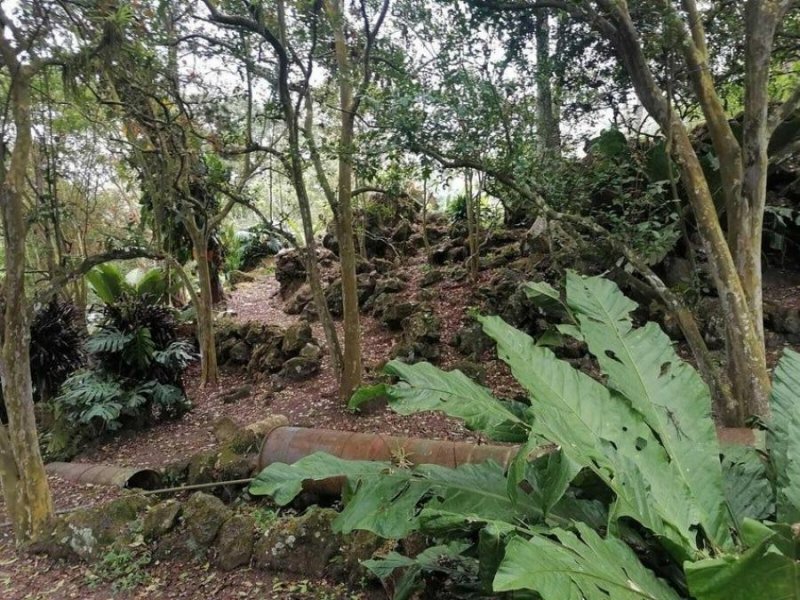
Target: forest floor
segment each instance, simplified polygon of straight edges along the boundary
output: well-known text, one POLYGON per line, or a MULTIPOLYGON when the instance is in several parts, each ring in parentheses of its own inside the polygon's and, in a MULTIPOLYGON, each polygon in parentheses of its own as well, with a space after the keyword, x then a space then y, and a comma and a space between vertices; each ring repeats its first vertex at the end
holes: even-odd
MULTIPOLYGON (((243 426, 274 414, 286 415, 291 425, 344 430, 394 434, 437 439, 478 439, 458 422, 436 414, 402 417, 383 407, 373 408, 359 415, 349 412, 340 398, 329 362, 325 358, 319 375, 306 381, 288 384, 283 389, 273 389, 270 381, 253 382, 241 371, 223 369, 217 387, 201 388, 197 382, 198 365, 193 366, 185 376, 187 392, 193 404, 193 410, 177 421, 162 423, 146 430, 125 432, 85 450, 74 460, 123 466, 159 467, 216 446, 211 426, 220 416, 228 416, 243 426), (253 394, 233 404, 223 404, 219 392, 246 384, 252 385, 253 394)), ((224 573, 206 563, 157 562, 142 569, 142 581, 130 591, 118 591, 109 583, 99 583, 90 566, 17 553, 0 499, 0 598, 6 600, 140 598, 191 599, 222 598, 349 599, 380 597, 375 591, 352 592, 330 582, 293 579, 285 575, 247 569, 224 573)), ((232 318, 241 321, 257 321, 285 327, 299 318, 285 314, 271 269, 257 270, 255 282, 241 284, 230 295, 226 306, 232 318)), ((443 281, 429 288, 435 295, 430 303, 441 321, 441 367, 446 368, 462 358, 449 343, 454 333, 464 324, 465 309, 470 305, 476 285, 466 279, 462 281, 443 281)), ((366 380, 376 376, 400 334, 391 332, 369 315, 361 315, 366 380)), ((116 488, 76 484, 51 475, 50 481, 57 510, 99 504, 124 493, 116 488)), ((765 296, 788 305, 800 304, 800 278, 777 272, 765 280, 765 296)), ((495 359, 481 364, 487 371, 486 385, 503 397, 512 397, 519 391, 506 366, 495 359)), ((399 271, 409 281, 404 295, 414 300, 423 271, 419 262, 414 260, 399 271)), ((493 272, 483 271, 479 285, 489 282, 493 272)), ((315 338, 324 340, 318 322, 313 327, 315 338)))

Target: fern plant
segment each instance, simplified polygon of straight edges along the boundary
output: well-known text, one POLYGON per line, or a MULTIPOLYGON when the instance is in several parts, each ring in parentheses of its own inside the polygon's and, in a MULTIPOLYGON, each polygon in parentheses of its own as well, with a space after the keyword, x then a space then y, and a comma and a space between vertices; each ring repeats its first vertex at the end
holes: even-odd
MULTIPOLYGON (((602 372, 601 381, 586 375, 498 317, 479 317, 484 330, 497 344, 498 354, 528 394, 528 402, 502 401, 458 371, 444 372, 428 364, 389 363, 386 370, 400 382, 359 391, 350 403, 354 407, 378 394, 388 395, 392 408, 402 414, 440 410, 493 440, 520 443, 520 450, 507 469, 491 462, 452 469, 422 464, 403 469, 389 463, 344 460, 319 452, 290 465, 276 464, 267 467, 250 486, 250 493, 272 495, 279 504, 290 502, 301 490, 303 481, 342 477, 346 480, 345 506, 333 525, 338 531, 367 530, 388 538, 401 538, 416 530, 448 542, 420 560, 391 555, 366 563, 382 579, 404 568, 395 598, 409 598, 420 585, 417 576, 454 560, 474 563, 476 593, 513 592, 546 600, 598 599, 703 600, 751 600, 800 597, 798 523, 800 514, 800 410, 800 355, 788 350, 776 371, 772 400, 773 416, 764 453, 748 448, 719 448, 712 416, 709 391, 694 369, 679 358, 667 336, 654 323, 635 328, 631 315, 636 306, 609 280, 569 273, 564 308, 569 322, 560 331, 584 340, 602 372)), ((561 298, 556 291, 540 284, 531 291, 553 300, 561 298)))

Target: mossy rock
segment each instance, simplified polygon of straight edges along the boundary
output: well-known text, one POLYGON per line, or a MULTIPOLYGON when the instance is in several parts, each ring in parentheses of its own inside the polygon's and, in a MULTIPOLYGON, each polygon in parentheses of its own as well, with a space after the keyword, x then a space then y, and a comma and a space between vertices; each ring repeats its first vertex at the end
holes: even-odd
POLYGON ((217 455, 214 467, 215 479, 222 481, 235 480, 247 478, 252 471, 251 460, 246 456, 237 452, 230 447, 224 447, 217 455))
POLYGON ((196 543, 201 546, 209 546, 214 540, 222 524, 231 517, 232 512, 221 500, 214 496, 199 491, 191 496, 184 507, 183 518, 185 529, 196 543))
POLYGON ((150 503, 144 496, 130 495, 95 508, 76 511, 64 517, 55 517, 46 533, 30 544, 29 549, 35 553, 43 553, 55 558, 94 560, 112 545, 132 543, 140 527, 139 516, 150 503))
POLYGON ((214 563, 225 572, 249 564, 252 556, 255 540, 255 522, 253 518, 245 515, 235 515, 223 523, 219 531, 214 544, 215 556, 214 563))
POLYGON ((195 454, 190 460, 187 476, 187 483, 191 485, 210 483, 215 480, 215 473, 216 453, 211 451, 195 454))
POLYGON ((288 356, 296 356, 304 346, 313 341, 312 331, 310 325, 307 321, 300 321, 289 326, 285 331, 281 348, 284 354, 288 356))
POLYGON ((487 372, 485 367, 477 362, 466 360, 456 362, 453 366, 453 369, 461 371, 461 372, 472 380, 482 385, 486 383, 487 372))
POLYGON ((186 482, 191 461, 183 459, 167 464, 162 471, 162 480, 166 486, 180 485, 186 482))
POLYGON ((332 578, 354 586, 366 579, 375 578, 361 563, 377 556, 387 554, 395 549, 397 545, 397 540, 387 540, 367 531, 356 531, 345 536, 343 544, 340 550, 340 554, 332 559, 328 566, 327 573, 332 578))
POLYGON ((286 361, 283 366, 279 374, 281 378, 292 381, 299 381, 307 379, 317 374, 320 369, 320 360, 296 356, 286 361))
POLYGON ((142 533, 146 541, 154 540, 162 537, 175 527, 183 508, 181 502, 173 499, 170 499, 151 507, 145 515, 143 519, 142 533))
POLYGON ((226 443, 224 448, 241 455, 257 452, 259 449, 261 441, 260 438, 254 431, 244 428, 238 430, 230 440, 226 443))
POLYGON ((344 540, 342 535, 332 531, 332 523, 338 514, 335 510, 312 507, 302 515, 280 519, 255 543, 254 554, 255 565, 259 568, 271 571, 283 571, 300 574, 310 578, 318 578, 323 576, 331 559, 337 556, 344 540))

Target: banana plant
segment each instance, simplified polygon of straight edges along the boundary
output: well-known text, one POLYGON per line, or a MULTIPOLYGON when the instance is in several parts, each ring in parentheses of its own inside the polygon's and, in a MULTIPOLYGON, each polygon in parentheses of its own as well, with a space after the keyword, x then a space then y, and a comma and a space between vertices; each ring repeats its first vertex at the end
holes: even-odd
MULTIPOLYGON (((456 560, 472 562, 476 589, 483 593, 511 593, 546 600, 678 600, 752 600, 800 597, 800 532, 800 424, 800 354, 787 350, 776 372, 771 400, 773 414, 764 449, 719 447, 712 415, 710 392, 694 368, 679 357, 669 339, 654 322, 637 328, 631 316, 636 307, 611 280, 568 273, 563 304, 566 324, 559 331, 585 342, 601 374, 596 378, 575 369, 545 346, 496 317, 478 317, 486 334, 496 342, 498 357, 507 364, 528 397, 527 402, 502 400, 458 371, 444 372, 428 364, 389 363, 385 370, 399 382, 360 390, 350 402, 353 408, 379 394, 388 397, 392 408, 402 414, 439 410, 493 440, 520 443, 520 450, 506 470, 491 462, 451 469, 435 466, 349 461, 318 453, 292 464, 269 465, 252 484, 250 493, 272 495, 279 504, 289 503, 301 490, 303 481, 342 477, 347 481, 344 508, 333 525, 338 531, 367 530, 388 538, 400 538, 415 530, 451 541, 417 560, 392 554, 365 563, 381 579, 402 568, 402 586, 396 586, 395 598, 411 598, 424 574, 456 560)), ((530 292, 553 301, 562 297, 556 290, 537 283, 530 292)))

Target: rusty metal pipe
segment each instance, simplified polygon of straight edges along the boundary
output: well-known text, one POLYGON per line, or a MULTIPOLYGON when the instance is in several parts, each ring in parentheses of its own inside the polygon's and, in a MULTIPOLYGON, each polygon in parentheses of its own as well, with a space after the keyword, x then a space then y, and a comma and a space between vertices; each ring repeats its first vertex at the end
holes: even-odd
POLYGON ((259 469, 278 462, 290 464, 315 452, 325 452, 340 458, 354 460, 389 461, 402 457, 411 464, 434 464, 454 468, 464 464, 477 463, 493 460, 506 467, 520 447, 512 445, 504 446, 451 441, 446 441, 321 429, 312 429, 285 426, 274 429, 265 439, 259 455, 259 469))
POLYGON ((151 469, 136 467, 121 467, 109 465, 86 463, 74 463, 54 462, 46 465, 46 471, 67 480, 82 483, 88 483, 113 486, 122 488, 155 489, 161 485, 161 474, 157 471, 151 469))

